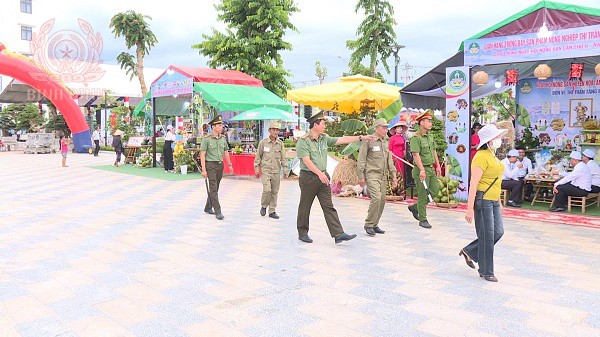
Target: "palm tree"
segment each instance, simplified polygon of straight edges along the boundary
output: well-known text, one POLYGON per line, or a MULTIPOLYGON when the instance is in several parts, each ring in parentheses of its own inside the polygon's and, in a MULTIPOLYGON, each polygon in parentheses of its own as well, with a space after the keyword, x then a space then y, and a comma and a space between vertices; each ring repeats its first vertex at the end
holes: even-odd
POLYGON ((149 54, 150 49, 158 42, 157 38, 149 27, 147 20, 152 20, 151 17, 130 10, 124 13, 119 13, 113 16, 109 25, 115 37, 125 36, 126 47, 129 49, 135 46, 135 57, 127 52, 122 52, 117 56, 117 60, 121 66, 121 69, 125 69, 130 78, 134 76, 138 77, 143 95, 147 94, 147 88, 145 82, 143 70, 144 66, 143 60, 145 55, 149 54))

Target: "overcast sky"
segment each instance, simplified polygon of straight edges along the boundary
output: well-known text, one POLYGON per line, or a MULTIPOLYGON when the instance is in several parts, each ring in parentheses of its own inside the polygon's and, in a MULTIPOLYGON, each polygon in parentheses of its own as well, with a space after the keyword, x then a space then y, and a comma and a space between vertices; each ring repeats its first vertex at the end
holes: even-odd
MULTIPOLYGON (((213 6, 219 0, 155 0, 137 1, 115 0, 35 0, 33 9, 41 13, 43 20, 57 18, 53 31, 60 29, 78 29, 77 18, 86 19, 105 40, 102 58, 104 63, 115 64, 116 55, 124 50, 124 41, 113 37, 108 27, 110 19, 114 14, 131 9, 152 17, 150 24, 159 42, 145 59, 146 66, 164 68, 171 64, 200 67, 207 67, 206 59, 190 46, 201 41, 203 33, 210 33, 212 27, 223 31, 224 25, 216 19, 217 13, 213 6)), ((504 1, 492 0, 391 0, 395 11, 397 42, 407 47, 400 51, 401 63, 398 77, 405 77, 404 65, 409 63, 413 68, 408 75, 414 79, 454 54, 463 40, 538 2, 537 0, 504 1)), ((282 53, 285 68, 293 74, 289 81, 296 87, 316 84, 314 65, 318 59, 328 69, 328 81, 332 81, 346 71, 350 53, 345 46, 346 40, 355 38, 356 28, 364 18, 362 13, 353 12, 357 0, 296 0, 300 11, 291 16, 291 21, 297 28, 299 32, 288 32, 285 39, 293 44, 293 51, 282 53)), ((563 0, 562 2, 597 8, 600 0, 563 0)), ((394 81, 393 57, 388 62, 391 68, 390 75, 381 70, 388 81, 394 81)))

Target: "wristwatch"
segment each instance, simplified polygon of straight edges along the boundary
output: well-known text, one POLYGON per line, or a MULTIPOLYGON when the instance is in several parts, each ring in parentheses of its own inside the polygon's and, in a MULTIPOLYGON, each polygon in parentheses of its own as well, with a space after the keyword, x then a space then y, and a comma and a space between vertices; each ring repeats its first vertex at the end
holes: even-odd
POLYGON ((359 135, 359 141, 362 141, 362 135, 359 135))

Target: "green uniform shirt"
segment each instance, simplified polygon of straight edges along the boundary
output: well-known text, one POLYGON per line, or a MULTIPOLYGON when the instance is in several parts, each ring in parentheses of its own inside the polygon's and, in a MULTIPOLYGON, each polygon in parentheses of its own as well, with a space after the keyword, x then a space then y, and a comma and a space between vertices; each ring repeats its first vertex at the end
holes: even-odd
POLYGON ((259 172, 259 168, 264 173, 278 173, 285 159, 284 146, 283 141, 278 138, 273 142, 269 136, 259 142, 256 156, 255 157, 254 164, 255 172, 259 172))
POLYGON ((228 147, 227 142, 224 136, 222 134, 215 138, 212 134, 203 138, 201 143, 200 150, 206 152, 205 159, 207 161, 223 162, 224 153, 228 147))
POLYGON ((435 162, 434 156, 435 144, 433 137, 429 131, 426 135, 422 135, 420 130, 414 134, 414 135, 410 140, 410 151, 413 153, 419 153, 423 166, 432 166, 435 162))
POLYGON ((385 139, 378 139, 374 141, 363 141, 359 151, 357 167, 359 179, 363 179, 369 176, 380 176, 385 175, 388 169, 394 178, 396 175, 396 170, 389 149, 389 142, 385 139))
POLYGON ((334 146, 338 139, 338 137, 331 137, 326 134, 322 134, 319 138, 313 139, 310 129, 306 134, 299 139, 296 146, 297 156, 300 160, 300 169, 307 171, 311 171, 304 163, 302 159, 303 158, 308 156, 320 171, 324 172, 326 171, 328 151, 328 147, 334 146))

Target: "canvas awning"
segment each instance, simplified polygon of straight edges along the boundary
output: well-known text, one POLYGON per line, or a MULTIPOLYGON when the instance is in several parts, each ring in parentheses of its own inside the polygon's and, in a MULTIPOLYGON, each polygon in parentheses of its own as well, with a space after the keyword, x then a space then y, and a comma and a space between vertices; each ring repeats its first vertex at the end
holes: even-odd
MULTIPOLYGON (((270 107, 279 109, 289 112, 293 111, 291 105, 264 87, 225 84, 207 83, 194 83, 194 92, 200 93, 203 100, 220 111, 244 111, 261 107, 270 107)), ((167 96, 156 99, 156 115, 161 116, 180 116, 186 112, 185 102, 189 102, 190 97, 180 95, 177 97, 167 96)), ((136 107, 133 113, 136 116, 143 116, 146 99, 152 98, 149 92, 136 107)))
POLYGON ((231 84, 263 87, 262 81, 254 77, 237 70, 230 70, 206 68, 199 68, 180 66, 171 65, 151 83, 154 83, 160 79, 163 75, 170 70, 175 71, 187 77, 193 78, 193 82, 212 83, 231 84))
POLYGON ((291 105, 264 87, 260 87, 225 84, 202 83, 194 83, 194 92, 200 92, 203 100, 220 111, 244 111, 255 108, 262 107, 271 107, 280 109, 288 112, 292 112, 291 105))

